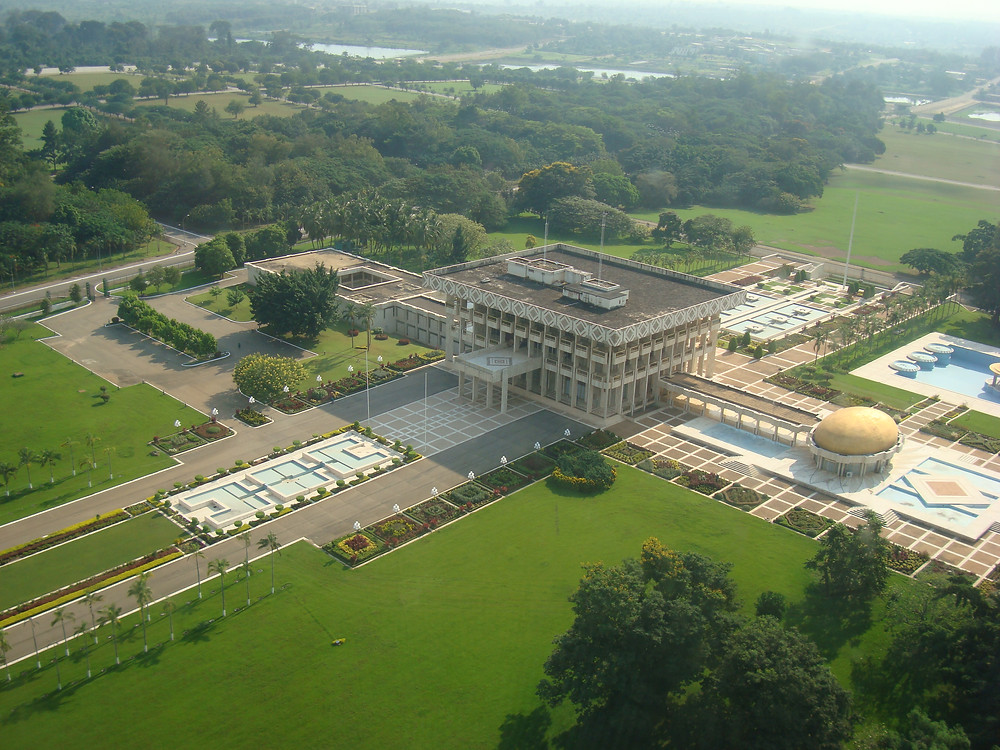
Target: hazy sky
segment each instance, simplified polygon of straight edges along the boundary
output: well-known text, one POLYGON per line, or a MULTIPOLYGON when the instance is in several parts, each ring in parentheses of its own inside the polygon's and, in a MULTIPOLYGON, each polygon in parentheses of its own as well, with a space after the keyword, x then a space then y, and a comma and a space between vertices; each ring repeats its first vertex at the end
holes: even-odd
POLYGON ((947 3, 940 0, 726 0, 735 4, 762 5, 807 9, 844 10, 905 17, 928 17, 961 20, 975 19, 1000 23, 1000 0, 953 0, 947 3))

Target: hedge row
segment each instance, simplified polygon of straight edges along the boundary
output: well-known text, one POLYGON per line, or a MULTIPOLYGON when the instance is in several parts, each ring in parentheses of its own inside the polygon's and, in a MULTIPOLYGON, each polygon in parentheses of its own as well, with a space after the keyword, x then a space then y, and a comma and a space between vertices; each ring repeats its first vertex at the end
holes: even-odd
POLYGON ((8 549, 0 552, 0 565, 43 550, 61 543, 127 519, 131 516, 123 510, 116 510, 110 514, 76 524, 65 528, 54 533, 8 549))
POLYGON ((176 320, 168 318, 130 292, 123 297, 118 308, 118 316, 124 323, 137 330, 169 345, 180 351, 189 353, 200 358, 208 357, 217 352, 217 343, 215 337, 208 333, 176 320))

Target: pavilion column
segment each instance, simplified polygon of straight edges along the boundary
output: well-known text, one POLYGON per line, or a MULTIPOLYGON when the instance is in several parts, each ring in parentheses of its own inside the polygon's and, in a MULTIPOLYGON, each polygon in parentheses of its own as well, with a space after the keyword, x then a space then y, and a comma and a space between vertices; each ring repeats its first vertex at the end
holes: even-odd
POLYGON ((492 408, 494 391, 494 383, 492 380, 488 380, 486 386, 486 408, 492 408))
POLYGON ((465 385, 465 375, 464 371, 460 370, 458 380, 458 397, 460 401, 463 397, 465 385))
POLYGON ((507 410, 508 396, 508 391, 509 387, 508 382, 508 378, 504 374, 501 387, 501 396, 500 413, 505 414, 507 410))

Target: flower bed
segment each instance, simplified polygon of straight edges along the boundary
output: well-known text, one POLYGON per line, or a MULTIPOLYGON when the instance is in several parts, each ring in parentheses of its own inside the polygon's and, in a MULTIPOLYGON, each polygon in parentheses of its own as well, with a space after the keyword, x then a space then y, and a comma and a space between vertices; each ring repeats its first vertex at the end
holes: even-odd
POLYGON ((295 396, 287 395, 271 403, 271 406, 286 414, 295 414, 311 407, 306 401, 295 396))
POLYGON ((969 431, 964 434, 959 440, 960 444, 979 449, 991 453, 996 453, 1000 452, 1000 440, 977 433, 969 431))
POLYGON ((924 426, 920 428, 920 432, 955 441, 964 437, 967 431, 962 427, 955 425, 950 425, 940 420, 932 420, 924 426))
MULTIPOLYGON (((609 487, 605 483, 580 477, 571 476, 563 473, 557 466, 553 471, 549 481, 558 486, 584 493, 594 493, 602 491, 609 487)), ((614 467, 611 467, 611 483, 616 479, 616 471, 614 467)))
POLYGON ((735 484, 721 492, 718 497, 727 503, 743 510, 748 511, 759 505, 768 499, 768 496, 749 488, 743 487, 738 484, 735 484))
POLYGON ((366 379, 350 375, 335 382, 333 385, 336 390, 343 394, 350 394, 366 388, 367 384, 366 379))
POLYGON ((542 449, 542 453, 546 456, 552 459, 557 459, 561 456, 567 454, 572 454, 577 453, 585 449, 578 444, 567 440, 561 440, 542 449))
POLYGON ((214 422, 208 422, 194 427, 194 432, 200 437, 209 442, 230 436, 233 432, 225 425, 214 422))
POLYGON ((362 532, 351 534, 323 545, 322 549, 332 555, 353 566, 370 559, 387 550, 386 545, 380 540, 368 533, 362 532))
POLYGON ((127 514, 132 517, 144 514, 153 508, 153 505, 148 501, 145 500, 129 506, 124 509, 127 514))
POLYGON ((425 352, 418 355, 419 358, 426 363, 431 363, 443 360, 447 354, 442 350, 431 350, 426 352, 425 352))
POLYGON ((421 359, 418 355, 412 355, 409 357, 398 360, 388 364, 387 367, 391 368, 399 372, 405 372, 427 364, 425 360, 421 359))
POLYGON ((20 558, 113 524, 128 519, 129 515, 123 510, 117 510, 109 514, 68 527, 44 537, 4 550, 0 554, 0 565, 20 558))
POLYGON ((325 387, 315 387, 310 389, 304 394, 304 398, 312 405, 319 405, 328 401, 333 397, 329 390, 325 387))
POLYGON ((600 451, 622 442, 621 437, 609 430, 599 429, 580 438, 577 442, 587 448, 600 451))
POLYGON ((803 508, 795 508, 777 518, 774 522, 810 537, 816 537, 830 526, 833 525, 833 521, 803 508))
POLYGON ((917 571, 928 559, 928 555, 925 553, 906 548, 891 542, 887 562, 888 567, 903 574, 911 575, 917 571))
POLYGON ((377 522, 365 528, 387 543, 391 547, 395 547, 426 532, 421 524, 401 514, 396 514, 390 517, 377 522))
POLYGON ((929 561, 925 567, 923 567, 917 575, 917 580, 925 580, 936 577, 950 577, 958 575, 971 579, 974 583, 976 576, 966 571, 962 570, 943 561, 934 559, 929 561))
POLYGON ((605 455, 627 464, 634 465, 640 461, 654 456, 653 452, 627 442, 623 441, 602 451, 605 455))
POLYGON ((729 482, 721 477, 717 474, 697 469, 689 469, 676 478, 676 483, 689 488, 702 494, 711 495, 727 486, 729 482))
POLYGON ((142 570, 146 570, 181 556, 181 552, 175 547, 170 547, 121 565, 87 579, 0 613, 0 627, 5 627, 13 623, 47 610, 84 593, 102 588, 134 575, 142 570))
POLYGON ((442 495, 447 501, 467 511, 480 507, 500 497, 499 493, 495 493, 474 482, 467 482, 442 495))
POLYGON ((544 477, 551 473, 554 467, 554 462, 539 452, 535 452, 527 455, 511 463, 509 466, 532 480, 536 480, 544 477))
POLYGON ((669 480, 673 479, 689 469, 677 461, 672 459, 657 459, 649 458, 638 462, 637 467, 643 470, 665 479, 669 480))
POLYGON ((254 427, 262 426, 271 422, 272 420, 264 415, 260 412, 250 408, 245 408, 235 412, 235 417, 249 426, 254 427))
POLYGON ((454 520, 462 515, 463 511, 439 497, 426 500, 421 503, 406 510, 405 513, 422 524, 428 524, 431 529, 444 525, 454 520))
POLYGON ((507 494, 516 490, 528 484, 530 480, 508 467, 501 467, 477 478, 478 482, 491 489, 498 490, 503 494, 507 494))
POLYGON ((172 455, 186 451, 206 444, 206 441, 189 430, 182 430, 181 432, 161 438, 157 436, 150 444, 167 454, 172 455))

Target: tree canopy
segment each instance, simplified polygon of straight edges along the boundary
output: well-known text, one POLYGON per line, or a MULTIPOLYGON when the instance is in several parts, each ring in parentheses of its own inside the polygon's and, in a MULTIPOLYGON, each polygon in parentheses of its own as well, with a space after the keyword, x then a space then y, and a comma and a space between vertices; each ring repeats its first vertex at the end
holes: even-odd
POLYGON ((243 394, 265 403, 272 401, 282 394, 285 387, 292 389, 305 377, 305 368, 297 361, 291 358, 255 353, 244 357, 238 362, 233 372, 234 382, 243 394))
POLYGON ((818 571, 827 594, 845 599, 867 600, 883 591, 889 579, 888 560, 889 542, 880 535, 884 524, 873 512, 868 511, 865 525, 853 530, 841 524, 835 524, 820 538, 820 549, 813 558, 806 563, 806 567, 818 571))
POLYGON ((280 274, 264 273, 257 276, 256 285, 249 293, 252 316, 259 324, 269 326, 272 331, 280 335, 285 333, 313 337, 336 320, 338 279, 337 272, 318 262, 314 268, 290 273, 283 270, 280 274))

